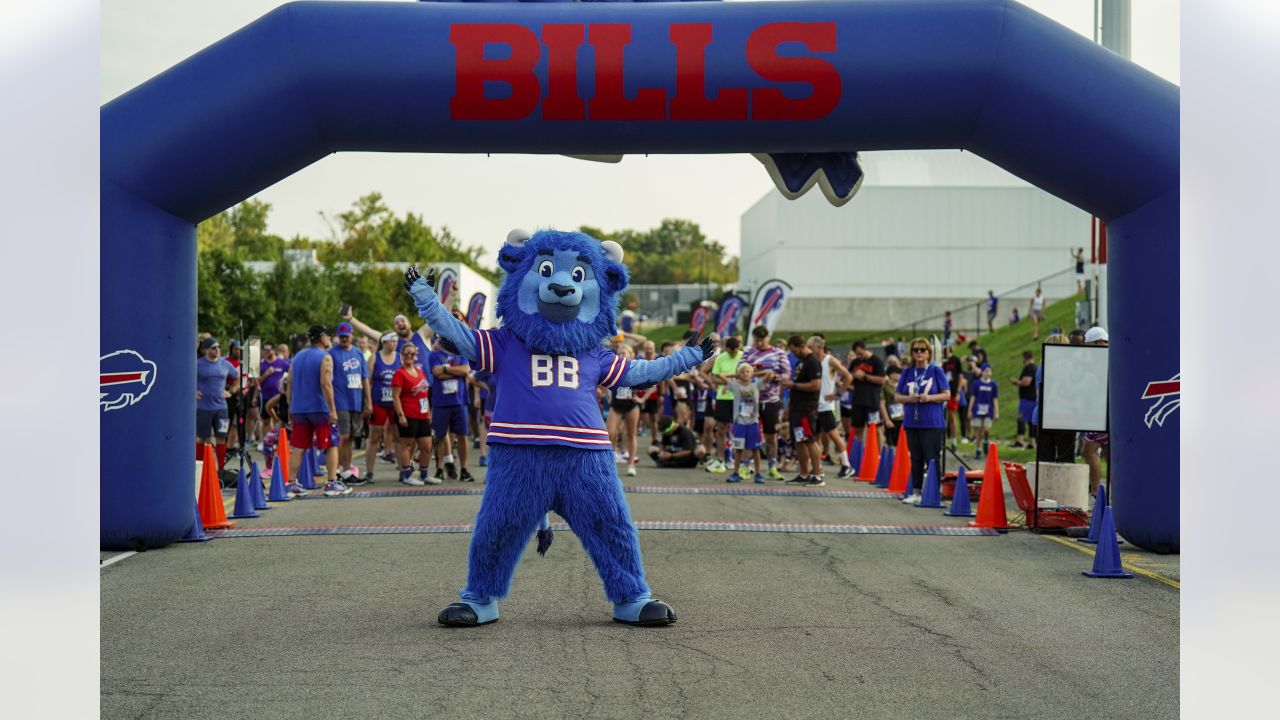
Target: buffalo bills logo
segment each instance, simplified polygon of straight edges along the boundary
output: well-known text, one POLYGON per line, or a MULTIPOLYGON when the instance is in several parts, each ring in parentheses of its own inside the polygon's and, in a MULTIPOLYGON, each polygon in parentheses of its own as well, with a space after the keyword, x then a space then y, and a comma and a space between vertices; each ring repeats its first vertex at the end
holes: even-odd
POLYGON ((763 324, 768 316, 772 313, 780 309, 784 294, 783 288, 775 286, 767 290, 759 305, 759 309, 752 321, 753 325, 763 324))
POLYGON ((1165 421, 1180 405, 1180 372, 1168 380, 1151 382, 1147 384, 1141 399, 1157 401, 1148 410, 1144 418, 1145 423, 1149 429, 1154 425, 1163 426, 1165 421))
POLYGON ((727 337, 732 334, 737 325, 745 303, 740 297, 727 297, 722 301, 720 315, 716 325, 716 332, 722 337, 727 337))
POLYGON ((120 350, 100 357, 100 409, 104 412, 124 408, 137 403, 148 394, 154 383, 156 372, 156 365, 133 350, 120 350))

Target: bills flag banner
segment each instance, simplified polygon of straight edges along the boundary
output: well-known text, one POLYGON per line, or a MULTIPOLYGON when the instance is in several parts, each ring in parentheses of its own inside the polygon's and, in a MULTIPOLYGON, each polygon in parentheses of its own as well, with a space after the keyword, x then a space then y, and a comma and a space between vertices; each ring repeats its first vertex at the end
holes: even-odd
POLYGON ((690 329, 696 333, 700 333, 705 325, 710 314, 708 308, 700 305, 692 312, 690 323, 690 329))
POLYGON ((452 309, 456 305, 459 294, 459 277, 457 271, 449 267, 444 267, 439 270, 437 281, 436 291, 441 304, 446 308, 452 309))
POLYGON ((752 328, 758 325, 764 325, 771 334, 773 332, 782 313, 786 299, 792 289, 791 285, 777 278, 766 282, 759 287, 753 300, 749 323, 752 328))
POLYGON ((715 321, 715 331, 722 339, 736 334, 740 319, 746 304, 745 299, 735 294, 727 293, 721 298, 715 321))
POLYGON ((469 328, 474 329, 479 329, 483 317, 485 305, 487 298, 484 293, 476 293, 471 296, 466 317, 466 321, 469 328))

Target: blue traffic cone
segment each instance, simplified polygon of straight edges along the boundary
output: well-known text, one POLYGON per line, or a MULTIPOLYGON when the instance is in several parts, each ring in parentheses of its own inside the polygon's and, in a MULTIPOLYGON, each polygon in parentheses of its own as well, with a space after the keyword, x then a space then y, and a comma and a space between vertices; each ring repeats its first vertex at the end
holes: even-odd
POLYGON ((312 469, 314 477, 320 477, 326 475, 326 463, 324 454, 317 448, 313 448, 312 451, 313 455, 312 460, 312 469))
POLYGON ((925 479, 921 494, 921 499, 915 507, 922 508, 943 508, 940 497, 940 489, 937 466, 937 460, 930 460, 928 465, 925 479))
POLYGON ((850 464, 856 471, 861 466, 861 462, 864 446, 862 441, 857 438, 853 438, 848 449, 848 456, 850 464))
POLYGON ((213 538, 203 531, 203 525, 199 514, 198 503, 195 507, 193 523, 190 529, 185 536, 180 539, 179 542, 207 542, 213 538))
POLYGON ((1097 489, 1094 510, 1091 515, 1090 527, 1087 537, 1083 538, 1077 538, 1077 541, 1092 544, 1098 544, 1100 535, 1102 509, 1109 506, 1105 486, 1099 482, 1097 489))
POLYGON ((245 469, 241 463, 238 473, 235 503, 231 518, 256 518, 260 516, 254 508, 254 499, 253 492, 246 477, 245 469))
POLYGON ((285 502, 293 500, 286 491, 283 479, 282 461, 277 459, 272 468, 270 487, 267 499, 272 502, 285 502))
POLYGON ((948 516, 973 517, 977 514, 972 511, 966 471, 962 465, 958 471, 954 487, 953 498, 948 510, 943 513, 948 516))
POLYGON ((887 488, 888 484, 889 474, 891 470, 891 460, 890 449, 886 447, 881 451, 880 458, 873 485, 880 488, 887 488))
POLYGON ((310 451, 303 451, 300 466, 298 471, 296 480, 305 490, 313 490, 318 487, 314 479, 314 454, 310 451))
POLYGON ((1133 578, 1133 574, 1124 571, 1122 566, 1115 528, 1109 506, 1102 506, 1101 515, 1099 536, 1092 569, 1088 571, 1081 571, 1084 576, 1099 578, 1133 578))
POLYGON ((270 506, 267 504, 263 489, 262 480, 256 461, 251 461, 250 466, 250 488, 253 492, 253 501, 254 509, 258 511, 271 510, 270 506))

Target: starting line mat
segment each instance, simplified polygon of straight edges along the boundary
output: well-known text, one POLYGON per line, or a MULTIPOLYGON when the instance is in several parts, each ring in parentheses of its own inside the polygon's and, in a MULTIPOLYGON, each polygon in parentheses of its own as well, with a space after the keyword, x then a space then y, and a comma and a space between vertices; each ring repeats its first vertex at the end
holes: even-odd
MULTIPOLYGON (((624 492, 631 494, 719 495, 742 496, 768 496, 861 499, 897 499, 903 496, 899 493, 892 493, 880 489, 857 490, 751 487, 691 486, 633 486, 623 485, 624 492)), ((299 496, 294 499, 350 499, 441 495, 445 496, 478 495, 483 494, 483 486, 470 487, 431 487, 354 491, 347 495, 327 498, 318 493, 299 496)))
MULTIPOLYGON (((883 534, 929 536, 999 536, 999 530, 964 526, 930 525, 875 525, 832 523, 785 523, 698 521, 636 521, 635 526, 640 530, 803 533, 846 534, 883 534)), ((288 526, 245 528, 205 531, 213 538, 227 538, 326 535, 440 534, 470 533, 474 526, 470 523, 441 523, 417 525, 288 526)), ((570 531, 568 524, 563 522, 553 522, 550 527, 556 531, 570 531)))

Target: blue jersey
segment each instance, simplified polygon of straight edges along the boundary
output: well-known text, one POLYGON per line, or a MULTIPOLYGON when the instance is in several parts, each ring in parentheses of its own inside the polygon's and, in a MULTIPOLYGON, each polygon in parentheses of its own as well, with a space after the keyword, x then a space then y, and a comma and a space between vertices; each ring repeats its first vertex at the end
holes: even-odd
POLYGON ((361 351, 353 346, 350 350, 345 350, 340 345, 336 345, 329 350, 329 354, 333 361, 333 371, 332 382, 336 409, 344 411, 359 411, 363 409, 363 387, 364 379, 367 374, 367 364, 361 351))
POLYGON ((394 404, 392 392, 391 381, 396 371, 400 366, 400 357, 398 351, 390 363, 383 362, 380 351, 373 354, 373 364, 371 376, 371 397, 373 404, 387 408, 392 408, 394 404))
POLYGON ((497 394, 487 442, 493 444, 561 445, 584 449, 608 450, 611 446, 597 402, 596 386, 615 389, 630 368, 630 362, 600 345, 570 356, 533 353, 519 337, 506 328, 474 331, 479 369, 493 373, 497 394))
POLYGON ((402 338, 398 338, 396 347, 397 365, 399 364, 400 352, 404 345, 408 342, 412 342, 417 348, 418 352, 416 364, 425 371, 428 359, 432 351, 419 333, 413 332, 408 341, 402 338))
POLYGON ((223 395, 228 379, 239 377, 239 372, 226 358, 220 357, 211 362, 202 356, 196 359, 197 389, 203 395, 197 400, 196 409, 207 410, 227 409, 227 402, 223 395))
POLYGON ((994 296, 990 296, 987 300, 987 311, 988 315, 994 316, 997 312, 998 303, 998 299, 994 296))
POLYGON ((466 377, 446 374, 444 378, 437 378, 434 371, 436 367, 469 366, 469 362, 463 356, 446 352, 442 350, 432 351, 429 357, 427 368, 431 386, 431 402, 433 407, 446 407, 468 405, 468 389, 466 377))
POLYGON ((998 386, 995 380, 983 380, 979 379, 973 383, 971 392, 973 399, 973 418, 989 418, 993 416, 994 401, 998 398, 998 386))
POLYGON ((322 392, 320 380, 320 370, 323 360, 327 355, 325 350, 312 346, 299 351, 293 359, 290 380, 290 414, 329 414, 329 408, 322 392))

